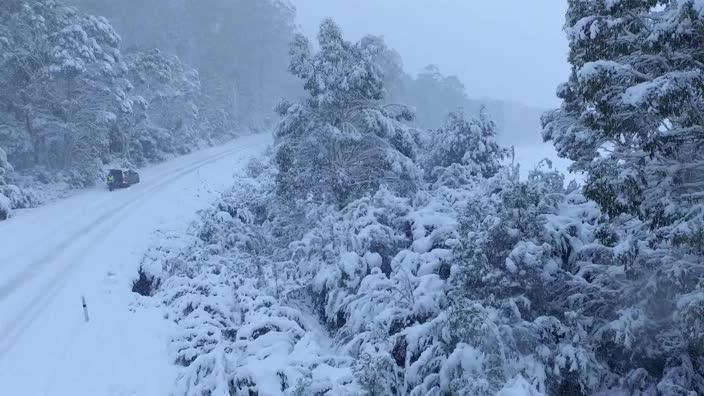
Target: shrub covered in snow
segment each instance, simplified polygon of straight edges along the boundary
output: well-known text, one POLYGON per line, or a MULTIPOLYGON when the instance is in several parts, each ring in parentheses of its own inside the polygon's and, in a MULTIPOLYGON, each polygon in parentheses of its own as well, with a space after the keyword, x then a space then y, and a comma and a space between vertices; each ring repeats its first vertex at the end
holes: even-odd
POLYGON ((11 211, 11 205, 10 201, 5 195, 1 194, 0 195, 0 220, 5 220, 10 217, 11 211))
POLYGON ((495 140, 496 136, 496 126, 483 109, 478 119, 467 119, 465 115, 458 111, 450 113, 441 128, 431 133, 425 167, 433 172, 439 172, 454 164, 468 167, 469 174, 490 177, 497 173, 500 167, 502 159, 506 156, 507 150, 500 147, 495 140))
POLYGON ((183 368, 178 381, 177 394, 199 395, 206 394, 293 394, 302 395, 329 392, 333 394, 359 394, 359 388, 352 371, 352 358, 336 352, 331 339, 310 312, 312 303, 299 273, 285 259, 285 242, 299 227, 291 225, 296 215, 285 211, 274 190, 272 168, 266 165, 255 179, 243 178, 210 209, 204 212, 202 220, 193 228, 192 239, 187 248, 172 250, 164 246, 156 248, 146 256, 141 275, 157 280, 159 286, 154 296, 162 300, 168 312, 168 318, 178 323, 184 332, 172 340, 174 361, 183 368))
POLYGON ((33 206, 35 202, 33 198, 30 194, 24 192, 16 186, 8 183, 8 176, 14 170, 7 160, 7 156, 4 150, 0 147, 0 220, 6 220, 10 216, 12 209, 27 208, 33 206))
POLYGON ((653 331, 654 308, 649 298, 643 298, 649 287, 629 276, 622 260, 632 257, 604 223, 596 203, 586 200, 573 185, 565 186, 563 176, 549 168, 534 170, 526 182, 518 181, 516 169, 504 168, 489 179, 467 176, 467 184, 431 182, 409 198, 383 188, 341 207, 311 204, 302 207, 277 196, 274 167, 258 162, 252 165, 257 178, 244 178, 203 215, 203 220, 193 231, 194 241, 188 249, 154 257, 151 271, 163 280, 158 295, 185 332, 174 340, 175 361, 184 366, 180 392, 193 395, 205 390, 228 389, 235 394, 303 394, 315 392, 415 395, 435 394, 588 394, 601 393, 650 394, 656 389, 678 390, 697 389, 698 376, 690 376, 687 370, 700 370, 701 292, 682 295, 677 301, 676 315, 658 318, 661 335, 653 331))

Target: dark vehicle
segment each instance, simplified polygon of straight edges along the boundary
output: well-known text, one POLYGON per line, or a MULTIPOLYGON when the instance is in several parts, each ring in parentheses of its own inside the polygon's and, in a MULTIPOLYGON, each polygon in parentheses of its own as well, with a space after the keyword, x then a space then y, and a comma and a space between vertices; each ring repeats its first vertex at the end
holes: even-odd
POLYGON ((140 182, 139 174, 133 170, 111 169, 108 174, 107 178, 107 182, 109 190, 112 191, 118 188, 125 188, 131 186, 140 182))

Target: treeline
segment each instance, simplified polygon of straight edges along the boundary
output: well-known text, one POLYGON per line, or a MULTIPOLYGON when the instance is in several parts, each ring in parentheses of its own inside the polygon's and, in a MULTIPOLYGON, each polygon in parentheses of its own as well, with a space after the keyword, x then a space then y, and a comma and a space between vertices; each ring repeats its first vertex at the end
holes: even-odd
POLYGON ((490 116, 496 125, 499 141, 505 144, 520 146, 541 144, 541 133, 540 116, 546 109, 519 103, 497 99, 471 97, 471 91, 454 75, 446 75, 436 66, 431 64, 427 66, 416 75, 412 75, 405 71, 401 56, 393 49, 387 48, 375 59, 384 74, 385 98, 387 102, 403 104, 413 109, 415 115, 411 125, 421 129, 431 129, 436 128, 443 123, 448 113, 459 111, 474 114, 484 111, 490 116))
POLYGON ((390 103, 401 103, 414 110, 414 118, 411 123, 418 128, 428 129, 435 128, 441 124, 448 113, 462 109, 466 111, 477 111, 483 104, 479 101, 470 99, 466 88, 456 75, 444 75, 437 66, 431 64, 427 66, 416 76, 411 75, 405 71, 402 57, 394 49, 386 47, 383 51, 375 55, 375 62, 380 69, 384 79, 385 100, 390 103))
POLYGON ((292 47, 290 69, 307 91, 302 101, 280 103, 275 145, 268 160, 253 162, 242 180, 205 213, 187 249, 156 249, 146 258, 142 276, 153 281, 149 294, 163 299, 170 318, 181 325, 183 333, 174 338, 175 361, 184 368, 178 382, 178 393, 283 394, 349 394, 588 395, 592 394, 689 395, 704 393, 704 215, 701 146, 704 108, 700 44, 704 38, 704 11, 696 0, 612 2, 572 0, 567 15, 573 74, 559 90, 563 107, 544 116, 545 136, 587 176, 583 187, 564 183, 564 175, 543 166, 522 182, 495 140, 495 125, 486 117, 452 113, 438 128, 427 130, 412 127, 413 111, 389 100, 384 55, 389 51, 379 39, 369 36, 355 43, 347 42, 333 21, 322 23, 317 52, 304 37, 297 37, 292 47))
POLYGON ((183 62, 198 71, 203 92, 207 95, 212 103, 221 106, 231 129, 240 125, 260 128, 271 127, 275 121, 275 114, 271 111, 280 98, 300 95, 300 88, 287 71, 287 56, 290 42, 295 32, 295 9, 287 0, 209 0, 205 1, 161 0, 132 1, 129 5, 108 0, 67 0, 92 14, 106 16, 120 34, 124 51, 129 52, 150 50, 156 47, 165 53, 177 56, 183 62))
POLYGON ((286 72, 285 60, 294 26, 294 9, 279 0, 209 2, 208 7, 190 2, 173 2, 167 6, 159 0, 128 7, 109 1, 76 1, 78 8, 51 0, 7 0, 0 5, 0 145, 15 170, 5 176, 27 185, 47 183, 66 183, 72 187, 88 186, 100 178, 105 165, 138 166, 188 152, 200 146, 225 141, 248 129, 258 130, 272 124, 272 108, 277 98, 298 94, 286 72), (91 15, 85 10, 90 10, 111 19, 91 15))

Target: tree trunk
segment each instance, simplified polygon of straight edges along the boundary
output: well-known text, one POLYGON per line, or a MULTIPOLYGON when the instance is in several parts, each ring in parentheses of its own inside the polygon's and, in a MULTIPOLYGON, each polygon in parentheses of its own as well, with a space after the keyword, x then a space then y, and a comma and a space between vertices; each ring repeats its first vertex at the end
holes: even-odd
POLYGON ((39 146, 39 139, 32 127, 31 123, 31 119, 29 109, 25 113, 25 125, 28 135, 30 138, 32 153, 31 152, 32 158, 32 165, 40 165, 39 146))

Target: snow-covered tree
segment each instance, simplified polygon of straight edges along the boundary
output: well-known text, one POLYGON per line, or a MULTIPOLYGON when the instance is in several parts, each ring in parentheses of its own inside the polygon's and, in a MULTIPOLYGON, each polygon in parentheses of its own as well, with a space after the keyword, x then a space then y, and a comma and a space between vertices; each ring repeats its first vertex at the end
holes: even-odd
POLYGON ((704 38, 704 9, 698 0, 642 1, 599 1, 575 0, 569 2, 566 27, 570 41, 570 60, 573 70, 569 80, 557 90, 563 107, 544 116, 544 138, 554 142, 559 153, 575 161, 574 167, 586 173, 585 196, 597 202, 605 215, 595 233, 600 260, 593 256, 590 270, 582 275, 599 293, 590 297, 598 326, 592 327, 591 340, 597 347, 598 357, 605 370, 619 377, 620 386, 633 394, 683 394, 704 392, 701 338, 692 328, 696 322, 693 318, 702 308, 701 292, 704 283, 703 246, 704 203, 701 192, 704 187, 703 136, 704 91, 701 43, 704 38), (615 301, 602 298, 599 294, 619 296, 615 301), (612 266, 611 271, 605 271, 604 264, 612 266))
POLYGON ((415 142, 411 130, 401 122, 411 116, 406 108, 383 104, 383 77, 374 57, 386 47, 380 39, 367 36, 355 44, 345 41, 339 28, 332 20, 322 22, 318 38, 320 52, 313 53, 305 36, 297 36, 292 44, 290 71, 302 80, 307 94, 304 102, 295 104, 284 102, 279 105, 279 111, 283 118, 275 132, 277 143, 275 159, 279 172, 279 193, 299 199, 343 205, 364 194, 386 185, 399 191, 412 191, 415 187, 417 176, 416 168, 412 160, 415 156, 415 142))
POLYGON ((3 66, 0 74, 1 99, 7 112, 2 117, 7 124, 9 156, 21 167, 37 165, 74 172, 74 183, 83 184, 90 182, 96 175, 100 160, 109 158, 109 132, 119 120, 132 112, 132 102, 127 93, 131 87, 126 78, 127 70, 119 51, 119 37, 105 19, 84 14, 74 8, 48 1, 16 2, 0 8, 0 23, 8 28, 3 41, 9 49, 2 57, 3 66))
POLYGON ((446 120, 441 128, 432 132, 427 147, 428 152, 425 166, 430 172, 434 172, 437 168, 447 168, 454 164, 465 167, 469 175, 487 178, 496 174, 501 166, 501 162, 505 157, 507 153, 506 149, 500 147, 495 140, 496 134, 496 126, 484 111, 480 112, 480 118, 468 120, 463 112, 457 111, 449 114, 446 120))
POLYGON ((10 183, 9 175, 13 172, 13 166, 7 161, 7 156, 4 150, 0 147, 0 220, 5 220, 10 216, 12 209, 25 208, 32 207, 35 203, 33 197, 16 186, 10 183))
POLYGON ((571 1, 568 13, 567 27, 571 44, 570 61, 574 68, 569 82, 561 86, 558 93, 563 100, 563 108, 545 116, 545 138, 554 141, 559 153, 575 161, 575 168, 587 172, 586 195, 598 202, 604 211, 613 216, 625 213, 639 217, 653 229, 659 230, 661 238, 697 249, 696 231, 702 224, 701 198, 696 192, 702 188, 704 163, 701 154, 704 102, 702 56, 699 45, 704 37, 701 27, 704 23, 701 6, 694 0, 677 0, 662 2, 653 0, 636 2, 571 1))
POLYGON ((169 153, 187 153, 197 144, 199 139, 208 139, 204 125, 198 123, 201 115, 197 104, 201 94, 201 87, 198 72, 184 64, 176 57, 166 55, 156 49, 150 51, 129 54, 126 59, 129 69, 129 76, 134 88, 133 92, 146 107, 144 116, 136 122, 134 133, 125 144, 130 145, 129 151, 133 160, 138 163, 148 160, 162 159, 169 153))

